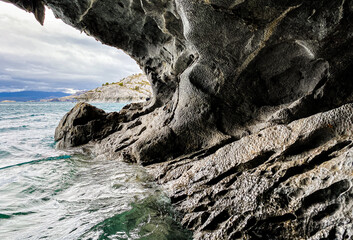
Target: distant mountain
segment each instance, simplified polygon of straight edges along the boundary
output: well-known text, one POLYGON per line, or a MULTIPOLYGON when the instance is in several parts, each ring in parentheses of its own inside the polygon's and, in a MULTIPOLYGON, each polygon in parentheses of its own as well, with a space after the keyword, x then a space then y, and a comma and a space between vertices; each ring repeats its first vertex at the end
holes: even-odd
POLYGON ((58 98, 63 97, 71 95, 63 92, 54 92, 34 91, 22 91, 20 92, 0 92, 0 102, 5 100, 12 101, 24 101, 22 102, 31 101, 38 101, 42 99, 47 99, 58 98))
POLYGON ((80 91, 78 91, 74 94, 67 96, 54 98, 48 99, 41 99, 40 102, 77 102, 77 97, 87 92, 88 91, 82 90, 80 91))

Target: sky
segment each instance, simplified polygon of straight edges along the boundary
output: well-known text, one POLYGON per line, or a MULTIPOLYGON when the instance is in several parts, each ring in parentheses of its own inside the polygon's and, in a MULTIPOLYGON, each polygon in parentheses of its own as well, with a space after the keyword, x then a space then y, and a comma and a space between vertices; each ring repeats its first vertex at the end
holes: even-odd
POLYGON ((132 74, 142 72, 136 62, 122 51, 102 44, 91 37, 65 24, 60 20, 55 18, 51 10, 47 9, 43 28, 35 19, 33 14, 24 11, 11 4, 0 1, 0 92, 8 92, 33 90, 38 91, 61 91, 69 93, 73 93, 78 90, 87 90, 95 88, 107 82, 116 82, 123 78, 132 74))

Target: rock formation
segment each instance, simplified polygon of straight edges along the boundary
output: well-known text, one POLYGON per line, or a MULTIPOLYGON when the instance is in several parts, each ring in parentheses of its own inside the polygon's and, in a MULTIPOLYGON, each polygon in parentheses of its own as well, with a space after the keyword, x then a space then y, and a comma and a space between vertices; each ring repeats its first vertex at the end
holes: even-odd
POLYGON ((104 85, 95 89, 86 92, 77 96, 76 97, 77 101, 90 102, 135 102, 146 101, 146 99, 152 98, 152 92, 150 84, 147 79, 145 75, 141 74, 136 74, 125 78, 118 82, 104 85))
POLYGON ((75 107, 66 114, 60 122, 55 132, 55 141, 58 141, 57 147, 62 148, 81 145, 87 143, 91 140, 97 140, 101 139, 118 130, 119 128, 119 113, 115 112, 107 114, 104 111, 86 103, 77 103, 75 107))
POLYGON ((79 91, 72 95, 58 98, 48 99, 43 99, 39 101, 43 102, 107 102, 120 102, 124 103, 131 102, 138 102, 145 101, 152 98, 152 93, 151 86, 146 77, 146 76, 140 73, 141 74, 135 74, 122 79, 118 82, 104 84, 100 87, 87 91, 79 91))
MULTIPOLYGON (((152 85, 154 97, 150 102, 129 105, 119 113, 118 128, 99 138, 91 137, 95 153, 146 165, 150 172, 163 186, 182 215, 182 224, 193 230, 195 239, 353 239, 353 189, 352 158, 353 70, 353 0, 291 1, 259 0, 43 0, 39 3, 49 6, 58 18, 104 43, 124 50, 142 67, 152 85)), ((65 147, 78 145, 70 142, 71 135, 62 137, 65 147)), ((57 131, 72 126, 63 124, 57 131)), ((83 127, 90 125, 89 121, 79 125, 83 127)), ((9 0, 18 5, 19 0, 9 0)))

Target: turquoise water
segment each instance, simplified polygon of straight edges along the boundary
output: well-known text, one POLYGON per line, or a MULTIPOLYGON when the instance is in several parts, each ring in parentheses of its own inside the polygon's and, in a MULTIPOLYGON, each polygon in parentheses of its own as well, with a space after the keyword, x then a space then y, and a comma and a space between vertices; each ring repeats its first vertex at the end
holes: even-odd
MULTIPOLYGON (((63 115, 73 107, 74 103, 0 103, 0 239, 131 239, 149 239, 153 240, 174 239, 190 239, 190 234, 181 228, 176 222, 169 201, 154 183, 150 182, 147 175, 141 167, 107 159, 96 159, 88 156, 55 150, 54 133, 55 128, 63 115)), ((125 104, 104 103, 95 105, 107 111, 119 111, 125 104)))

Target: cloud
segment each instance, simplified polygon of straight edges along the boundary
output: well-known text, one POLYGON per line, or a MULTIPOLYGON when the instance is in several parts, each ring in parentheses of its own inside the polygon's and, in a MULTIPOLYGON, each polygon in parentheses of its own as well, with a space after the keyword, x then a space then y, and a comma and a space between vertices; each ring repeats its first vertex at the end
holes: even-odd
POLYGON ((23 89, 9 88, 0 88, 0 92, 16 92, 25 91, 25 89, 21 88, 23 89))
POLYGON ((141 71, 134 60, 133 60, 122 51, 102 44, 94 39, 67 25, 54 17, 51 10, 47 9, 45 22, 43 27, 35 20, 33 15, 17 8, 11 4, 0 2, 0 31, 2 36, 0 40, 0 92, 3 89, 20 89, 33 90, 56 91, 59 89, 90 89, 99 86, 103 83, 117 81, 127 76, 141 71))

